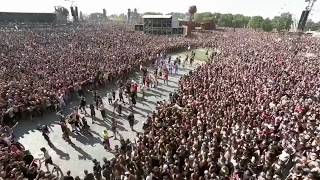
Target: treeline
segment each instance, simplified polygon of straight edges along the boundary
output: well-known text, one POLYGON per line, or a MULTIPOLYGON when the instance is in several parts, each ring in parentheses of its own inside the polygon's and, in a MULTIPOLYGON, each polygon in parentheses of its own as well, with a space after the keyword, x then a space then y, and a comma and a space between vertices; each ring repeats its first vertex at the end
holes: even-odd
POLYGON ((241 28, 245 28, 262 29, 265 31, 273 31, 271 30, 275 29, 278 31, 289 30, 293 22, 291 13, 286 12, 288 13, 283 13, 279 16, 275 16, 273 19, 265 18, 261 17, 263 16, 245 16, 241 14, 227 14, 215 13, 205 12, 203 13, 197 13, 194 20, 197 22, 213 21, 217 23, 218 26, 222 27, 241 28))
POLYGON ((312 20, 308 20, 306 24, 305 30, 318 31, 320 30, 320 21, 318 22, 313 22, 312 20))
MULTIPOLYGON (((201 13, 196 13, 193 20, 200 23, 203 22, 214 21, 219 27, 242 28, 246 28, 261 29, 265 31, 269 32, 273 30, 280 31, 289 31, 293 22, 292 14, 288 12, 283 13, 282 12, 280 16, 276 16, 271 19, 269 18, 264 18, 261 16, 245 16, 241 14, 226 14, 218 13, 205 12, 201 13)), ((309 20, 306 24, 305 30, 310 30, 314 31, 316 30, 320 30, 320 21, 316 23, 311 20, 309 20)), ((171 15, 179 19, 189 19, 188 13, 172 12, 167 15, 171 15)), ((126 17, 125 13, 120 15, 112 15, 111 19, 120 19, 121 21, 125 21, 126 17)), ((162 15, 162 13, 158 12, 146 12, 140 15, 162 15)))

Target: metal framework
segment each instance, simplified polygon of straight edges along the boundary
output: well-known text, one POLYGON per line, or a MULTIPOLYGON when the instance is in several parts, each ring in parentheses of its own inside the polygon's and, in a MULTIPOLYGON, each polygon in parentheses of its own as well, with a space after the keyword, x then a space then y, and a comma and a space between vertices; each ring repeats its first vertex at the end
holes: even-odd
POLYGON ((306 10, 307 10, 311 11, 314 5, 314 3, 318 0, 306 0, 304 1, 309 3, 308 4, 305 9, 306 10))
POLYGON ((318 0, 305 0, 306 3, 307 1, 307 5, 303 11, 298 24, 297 31, 299 32, 303 32, 307 21, 308 19, 308 17, 314 5, 314 3, 318 0))

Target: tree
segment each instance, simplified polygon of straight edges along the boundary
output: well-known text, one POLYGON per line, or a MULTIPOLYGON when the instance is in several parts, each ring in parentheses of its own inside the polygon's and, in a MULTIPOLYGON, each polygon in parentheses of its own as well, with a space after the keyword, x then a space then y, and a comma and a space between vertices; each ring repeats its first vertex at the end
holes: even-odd
POLYGON ((249 22, 249 27, 253 28, 254 29, 258 29, 262 27, 262 24, 264 20, 263 17, 259 16, 255 16, 251 17, 251 18, 249 22))
POLYGON ((185 19, 186 18, 186 14, 184 13, 175 12, 172 12, 167 14, 168 15, 172 15, 172 17, 174 17, 178 19, 185 19))
POLYGON ((212 13, 208 12, 203 12, 205 13, 197 13, 194 17, 194 21, 197 22, 202 23, 200 22, 205 22, 215 20, 215 18, 212 13))
POLYGON ((279 16, 275 16, 272 20, 272 22, 273 26, 277 29, 277 31, 287 30, 287 32, 290 28, 293 22, 292 17, 293 16, 289 13, 283 13, 279 16))
POLYGON ((290 30, 291 25, 293 22, 292 18, 292 14, 288 12, 284 13, 282 13, 280 17, 281 17, 282 21, 283 21, 285 26, 285 30, 288 30, 286 31, 290 30))
POLYGON ((233 21, 234 23, 233 19, 233 15, 231 14, 221 14, 219 19, 218 21, 218 25, 224 27, 233 27, 233 21))
POLYGON ((273 28, 272 21, 268 18, 264 20, 262 24, 262 29, 267 32, 269 32, 273 30, 273 28))
POLYGON ((214 18, 216 21, 217 23, 219 19, 220 19, 221 15, 221 14, 222 13, 214 13, 212 14, 214 18))
POLYGON ((192 21, 194 18, 194 16, 197 11, 197 7, 194 5, 192 6, 190 6, 188 12, 190 15, 190 19, 188 20, 192 21))
POLYGON ((306 24, 305 29, 305 30, 309 31, 307 30, 315 31, 320 30, 320 21, 316 23, 311 20, 308 20, 306 24))
POLYGON ((235 14, 237 15, 233 15, 233 19, 232 24, 234 28, 243 28, 247 26, 249 21, 250 17, 245 16, 240 14, 235 14))

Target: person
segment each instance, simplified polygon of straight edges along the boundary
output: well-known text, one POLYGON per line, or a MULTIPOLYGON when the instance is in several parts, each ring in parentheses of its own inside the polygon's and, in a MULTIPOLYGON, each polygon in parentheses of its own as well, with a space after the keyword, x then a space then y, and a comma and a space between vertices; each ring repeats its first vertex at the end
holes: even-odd
POLYGON ((100 112, 103 119, 104 120, 106 120, 107 119, 106 108, 103 106, 100 107, 100 112))
POLYGON ((93 99, 95 103, 96 107, 99 107, 99 96, 95 90, 94 93, 93 99))
POLYGON ((131 93, 131 102, 132 106, 135 106, 136 104, 136 97, 135 93, 131 93))
POLYGON ((127 118, 131 129, 133 131, 135 130, 133 128, 135 119, 134 118, 134 114, 131 112, 128 116, 127 118))
MULTIPOLYGON (((103 106, 104 104, 101 96, 99 96, 97 97, 98 103, 99 106, 103 106)), ((98 108, 97 107, 97 109, 98 109, 98 108)))
POLYGON ((85 117, 82 117, 81 122, 82 120, 82 130, 89 130, 90 126, 89 126, 85 117))
POLYGON ((49 129, 52 129, 48 127, 50 126, 44 125, 41 126, 39 125, 38 129, 41 131, 42 135, 47 142, 51 147, 52 143, 49 136, 50 132, 49 129))
POLYGON ((94 164, 93 169, 94 178, 95 176, 96 180, 101 180, 102 178, 101 171, 102 169, 99 162, 95 159, 93 161, 94 164))
POLYGON ((75 128, 74 127, 74 131, 78 133, 79 131, 80 133, 81 127, 80 115, 77 113, 76 113, 73 120, 75 128))
POLYGON ((66 174, 63 178, 63 180, 74 180, 73 176, 71 176, 71 172, 69 169, 66 174))
POLYGON ((117 122, 113 117, 112 120, 112 124, 111 128, 112 130, 114 135, 114 139, 117 139, 116 135, 117 131, 117 122))
POLYGON ((117 107, 119 116, 123 115, 122 114, 122 105, 120 104, 118 104, 118 109, 117 107))
POLYGON ((104 163, 102 167, 102 173, 103 177, 107 180, 111 180, 112 168, 110 161, 109 161, 105 158, 103 158, 103 161, 104 163))
POLYGON ((95 180, 95 178, 93 174, 92 173, 88 173, 88 171, 86 170, 84 170, 84 174, 85 174, 84 180, 95 180))
POLYGON ((62 135, 63 139, 68 140, 70 140, 69 135, 70 130, 69 129, 66 123, 64 122, 60 122, 58 123, 60 126, 63 134, 62 135))
POLYGON ((112 102, 113 96, 112 92, 109 92, 107 95, 108 99, 108 103, 111 104, 112 104, 113 100, 112 102))
POLYGON ((120 87, 118 92, 119 94, 118 93, 119 99, 120 101, 124 103, 123 92, 122 88, 120 87))
POLYGON ((163 78, 164 84, 168 85, 168 83, 169 73, 167 68, 164 69, 163 78))
POLYGON ((45 164, 47 171, 47 172, 51 172, 49 170, 49 166, 48 166, 49 164, 53 166, 55 167, 53 168, 57 168, 57 165, 53 163, 52 159, 48 152, 46 148, 43 147, 39 149, 43 152, 43 158, 41 159, 44 159, 45 164))
POLYGON ((173 95, 171 91, 169 94, 169 102, 172 103, 173 101, 173 95))
POLYGON ((87 113, 85 108, 86 106, 86 100, 84 96, 83 95, 80 99, 80 104, 79 108, 82 113, 84 112, 86 116, 87 113))
POLYGON ((112 90, 112 100, 114 101, 116 98, 116 94, 115 90, 112 90))
POLYGON ((178 63, 175 63, 174 66, 174 71, 177 76, 178 73, 178 68, 179 70, 178 63))
POLYGON ((111 149, 110 144, 110 138, 114 136, 110 136, 109 137, 108 132, 107 130, 104 130, 103 135, 103 144, 105 148, 105 149, 110 150, 111 149))
POLYGON ((119 103, 119 99, 116 99, 113 103, 113 112, 114 114, 116 110, 118 110, 119 105, 118 101, 119 103))
POLYGON ((143 83, 140 87, 140 90, 142 94, 142 98, 144 101, 145 97, 145 85, 143 83))
POLYGON ((169 71, 172 76, 173 73, 173 67, 172 63, 169 63, 168 66, 169 71))
POLYGON ((94 105, 92 104, 90 104, 90 113, 92 120, 92 124, 94 124, 94 119, 96 115, 94 105))

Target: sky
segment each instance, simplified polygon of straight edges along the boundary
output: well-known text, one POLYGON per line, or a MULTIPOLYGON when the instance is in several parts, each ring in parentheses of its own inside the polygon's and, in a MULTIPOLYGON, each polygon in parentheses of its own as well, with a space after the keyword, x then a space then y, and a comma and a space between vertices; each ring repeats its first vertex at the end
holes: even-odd
MULTIPOLYGON (((299 19, 302 11, 307 4, 306 4, 305 0, 74 0, 73 4, 78 6, 78 9, 86 14, 94 12, 101 12, 104 7, 107 11, 107 15, 114 14, 126 13, 128 8, 132 9, 137 8, 139 12, 160 12, 164 13, 175 12, 187 12, 190 5, 196 5, 199 12, 216 12, 225 13, 242 14, 250 16, 259 15, 271 18, 283 12, 289 12, 293 14, 295 19, 299 19)), ((0 0, 0 11, 11 12, 53 12, 55 6, 60 5, 69 8, 72 0, 68 1, 62 0, 0 0)), ((309 17, 315 21, 320 21, 320 0, 315 3, 312 13, 309 17)))

